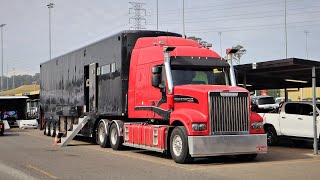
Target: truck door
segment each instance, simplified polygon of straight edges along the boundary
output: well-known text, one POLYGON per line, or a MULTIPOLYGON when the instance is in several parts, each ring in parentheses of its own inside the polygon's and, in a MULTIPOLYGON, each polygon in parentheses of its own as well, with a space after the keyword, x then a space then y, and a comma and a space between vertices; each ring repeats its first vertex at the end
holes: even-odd
POLYGON ((85 104, 85 109, 84 107, 85 112, 96 112, 97 110, 97 69, 97 63, 93 63, 88 66, 85 66, 84 70, 85 70, 84 76, 85 76, 84 80, 85 80, 84 94, 85 94, 84 100, 85 104))
POLYGON ((313 136, 313 117, 311 113, 313 112, 313 108, 310 104, 298 103, 287 103, 285 107, 285 113, 280 113, 280 125, 281 131, 283 135, 301 137, 305 137, 312 138, 313 136))

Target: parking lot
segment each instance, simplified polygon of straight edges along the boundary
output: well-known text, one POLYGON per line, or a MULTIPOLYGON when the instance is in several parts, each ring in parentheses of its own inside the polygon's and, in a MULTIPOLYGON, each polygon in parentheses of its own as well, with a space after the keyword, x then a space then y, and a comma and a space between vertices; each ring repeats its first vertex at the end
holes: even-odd
POLYGON ((159 153, 136 149, 128 149, 121 151, 114 151, 110 148, 102 149, 100 146, 90 143, 90 139, 78 137, 67 147, 62 148, 52 145, 54 139, 43 135, 41 131, 37 130, 23 130, 15 128, 7 132, 5 136, 0 137, 0 169, 1 179, 129 179, 233 179, 317 179, 320 174, 318 168, 320 164, 320 157, 313 155, 312 145, 308 144, 304 146, 294 147, 289 143, 281 143, 281 146, 274 147, 270 147, 268 154, 261 155, 253 162, 240 162, 232 157, 221 157, 196 159, 192 164, 176 164, 172 159, 165 155, 159 153))

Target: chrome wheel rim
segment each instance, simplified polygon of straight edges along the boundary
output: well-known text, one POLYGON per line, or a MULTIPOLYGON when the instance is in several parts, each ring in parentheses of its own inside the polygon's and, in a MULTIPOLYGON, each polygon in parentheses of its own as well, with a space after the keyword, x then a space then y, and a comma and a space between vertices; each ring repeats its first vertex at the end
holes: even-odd
POLYGON ((50 135, 52 136, 54 134, 54 130, 53 125, 54 124, 50 123, 50 135))
POLYGON ((173 148, 173 152, 176 156, 180 156, 182 152, 182 140, 180 136, 179 135, 175 135, 173 138, 172 143, 173 148))
POLYGON ((112 144, 115 145, 117 141, 117 136, 118 136, 117 132, 115 128, 114 127, 111 131, 110 135, 112 144))
POLYGON ((59 133, 59 127, 57 123, 55 127, 56 135, 60 134, 59 133))
POLYGON ((106 134, 103 126, 100 126, 98 132, 99 139, 100 143, 104 142, 105 134, 106 134))
POLYGON ((46 135, 49 131, 49 128, 47 124, 45 124, 45 133, 46 135))

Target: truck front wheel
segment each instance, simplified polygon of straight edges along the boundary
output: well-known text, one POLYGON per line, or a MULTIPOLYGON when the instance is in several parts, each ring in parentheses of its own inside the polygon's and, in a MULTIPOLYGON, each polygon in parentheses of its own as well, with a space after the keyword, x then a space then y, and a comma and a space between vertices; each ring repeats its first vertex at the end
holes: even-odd
POLYGON ((98 127, 98 131, 97 135, 96 139, 97 137, 97 142, 100 146, 101 147, 103 148, 110 147, 110 142, 108 138, 107 131, 104 123, 102 122, 101 121, 98 127))
POLYGON ((179 127, 175 127, 172 132, 170 138, 170 152, 173 160, 177 163, 181 163, 181 164, 190 162, 191 161, 191 157, 189 153, 188 142, 187 135, 185 127, 181 126, 177 126, 179 127))
POLYGON ((273 127, 269 127, 266 129, 267 137, 267 145, 270 146, 276 145, 278 142, 278 137, 276 132, 274 128, 273 127))
POLYGON ((120 136, 119 135, 118 129, 116 123, 114 123, 111 125, 110 132, 110 136, 109 134, 110 140, 110 144, 113 150, 119 150, 123 148, 123 138, 120 136))

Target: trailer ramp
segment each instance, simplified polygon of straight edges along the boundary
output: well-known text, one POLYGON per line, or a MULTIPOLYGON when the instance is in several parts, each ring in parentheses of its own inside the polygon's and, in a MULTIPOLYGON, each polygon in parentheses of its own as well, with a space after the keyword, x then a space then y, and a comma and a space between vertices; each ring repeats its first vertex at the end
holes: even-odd
POLYGON ((62 137, 61 139, 61 143, 58 145, 61 147, 67 146, 68 144, 79 132, 86 124, 90 118, 86 116, 85 116, 81 118, 79 118, 78 124, 73 124, 73 127, 71 131, 67 131, 67 135, 66 137, 62 137))

